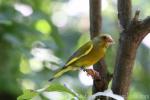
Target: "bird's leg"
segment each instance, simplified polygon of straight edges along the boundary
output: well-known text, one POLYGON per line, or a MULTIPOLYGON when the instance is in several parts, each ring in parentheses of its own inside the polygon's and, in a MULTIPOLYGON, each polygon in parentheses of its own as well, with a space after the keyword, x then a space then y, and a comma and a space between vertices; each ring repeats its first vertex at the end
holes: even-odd
POLYGON ((100 77, 99 73, 93 69, 86 69, 87 74, 89 77, 89 75, 94 79, 96 79, 100 77))
POLYGON ((96 79, 100 77, 99 73, 93 69, 87 69, 83 66, 82 65, 81 70, 82 70, 88 74, 86 75, 93 77, 91 78, 96 79))
POLYGON ((100 77, 99 73, 93 69, 87 69, 83 66, 82 65, 81 70, 82 70, 88 74, 86 75, 93 77, 91 78, 96 79, 100 77))

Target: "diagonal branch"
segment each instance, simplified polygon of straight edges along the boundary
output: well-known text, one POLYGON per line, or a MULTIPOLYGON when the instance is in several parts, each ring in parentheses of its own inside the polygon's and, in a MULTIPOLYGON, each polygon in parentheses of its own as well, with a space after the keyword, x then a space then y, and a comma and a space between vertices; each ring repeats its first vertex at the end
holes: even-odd
POLYGON ((150 31, 150 16, 148 16, 148 17, 144 19, 141 23, 141 30, 142 32, 140 34, 144 33, 143 34, 144 36, 148 34, 150 31))
POLYGON ((135 13, 135 15, 133 19, 133 21, 138 21, 139 19, 140 10, 137 10, 135 13))

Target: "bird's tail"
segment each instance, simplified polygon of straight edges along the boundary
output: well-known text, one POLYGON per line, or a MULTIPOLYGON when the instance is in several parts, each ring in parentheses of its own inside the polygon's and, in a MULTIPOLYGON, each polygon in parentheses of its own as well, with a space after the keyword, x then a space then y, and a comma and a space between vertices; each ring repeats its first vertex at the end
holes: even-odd
POLYGON ((66 66, 62 68, 57 71, 52 78, 49 79, 49 81, 51 81, 59 77, 64 74, 64 73, 69 71, 70 69, 71 71, 71 66, 67 66, 66 68, 66 66))

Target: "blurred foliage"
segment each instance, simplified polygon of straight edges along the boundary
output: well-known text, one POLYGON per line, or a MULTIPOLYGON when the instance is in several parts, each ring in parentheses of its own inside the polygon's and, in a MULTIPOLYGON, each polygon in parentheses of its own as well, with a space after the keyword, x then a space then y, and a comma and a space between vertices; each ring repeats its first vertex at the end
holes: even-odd
MULTIPOLYGON (((44 94, 44 93, 53 92, 57 92, 55 91, 59 92, 63 92, 65 94, 63 94, 64 96, 58 99, 64 100, 68 99, 66 100, 74 100, 75 98, 79 100, 88 99, 84 97, 79 94, 78 94, 68 87, 64 85, 65 86, 58 84, 52 84, 50 85, 45 88, 38 90, 34 91, 36 90, 27 89, 29 90, 24 90, 22 95, 17 98, 17 100, 28 100, 32 99, 35 100, 38 98, 36 97, 43 99, 41 100, 46 99, 46 98, 41 97, 43 96, 47 96, 45 95, 44 94)), ((56 99, 57 98, 52 96, 51 98, 56 99)))
MULTIPOLYGON (((63 65, 67 59, 72 53, 75 50, 83 44, 90 39, 89 36, 89 29, 88 4, 86 0, 81 0, 80 5, 78 0, 0 0, 0 73, 2 73, 0 76, 0 100, 16 100, 17 96, 19 100, 25 98, 29 99, 35 96, 34 100, 46 100, 50 97, 58 95, 59 100, 64 100, 67 98, 72 98, 76 95, 73 95, 72 90, 77 91, 75 92, 79 95, 78 99, 84 99, 91 95, 91 86, 87 86, 79 80, 77 71, 66 74, 53 82, 55 84, 50 84, 48 90, 49 94, 38 92, 40 91, 34 91, 49 84, 47 81, 54 71, 63 65), (59 84, 67 84, 71 89, 59 84), (82 2, 84 3, 85 7, 83 8, 82 2), (20 94, 23 89, 23 95, 20 94), (56 92, 51 92, 49 91, 58 91, 56 92)), ((137 57, 135 64, 131 89, 129 96, 129 100, 136 100, 136 97, 140 95, 141 98, 150 99, 150 84, 149 86, 150 78, 150 49, 143 44, 139 47, 137 57)), ((116 41, 116 45, 112 46, 108 51, 105 58, 110 71, 112 73, 115 61, 116 50, 118 43, 119 32, 120 32, 117 20, 116 1, 108 1, 102 0, 102 7, 103 23, 102 32, 111 34, 116 41)), ((141 9, 141 18, 145 18, 149 13, 149 7, 148 0, 133 0, 133 13, 137 8, 141 9)))

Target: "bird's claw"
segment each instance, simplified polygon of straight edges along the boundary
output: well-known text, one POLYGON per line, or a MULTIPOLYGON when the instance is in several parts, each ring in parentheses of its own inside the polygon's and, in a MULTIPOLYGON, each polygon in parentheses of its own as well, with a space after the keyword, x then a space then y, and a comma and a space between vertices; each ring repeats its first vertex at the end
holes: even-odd
POLYGON ((100 77, 99 73, 93 69, 85 69, 85 71, 86 71, 88 76, 90 76, 94 79, 99 79, 100 77))

